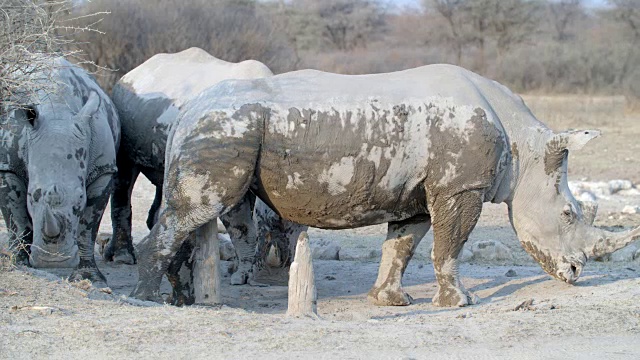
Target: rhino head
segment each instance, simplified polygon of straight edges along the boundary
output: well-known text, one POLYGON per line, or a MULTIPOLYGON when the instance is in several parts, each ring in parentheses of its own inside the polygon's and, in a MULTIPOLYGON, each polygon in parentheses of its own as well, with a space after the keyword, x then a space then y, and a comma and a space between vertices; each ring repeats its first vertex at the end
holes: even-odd
POLYGON ((567 164, 569 151, 580 150, 588 141, 600 135, 598 130, 566 131, 555 134, 549 131, 541 132, 539 137, 531 137, 527 140, 525 149, 514 152, 514 157, 519 157, 518 161, 517 180, 512 198, 508 203, 510 219, 520 241, 527 252, 538 262, 547 273, 558 279, 571 284, 578 279, 588 258, 606 255, 624 247, 640 236, 640 227, 624 232, 611 232, 597 228, 592 225, 597 211, 597 204, 588 202, 582 203, 575 199, 569 189, 567 179, 567 164))
POLYGON ((100 98, 95 92, 91 92, 84 105, 74 111, 73 106, 63 101, 44 100, 41 104, 16 111, 16 116, 27 123, 26 152, 28 183, 28 193, 27 208, 32 219, 33 229, 30 263, 35 267, 76 267, 79 261, 76 239, 78 225, 86 205, 86 184, 89 162, 89 154, 91 135, 91 118, 100 105, 100 98))

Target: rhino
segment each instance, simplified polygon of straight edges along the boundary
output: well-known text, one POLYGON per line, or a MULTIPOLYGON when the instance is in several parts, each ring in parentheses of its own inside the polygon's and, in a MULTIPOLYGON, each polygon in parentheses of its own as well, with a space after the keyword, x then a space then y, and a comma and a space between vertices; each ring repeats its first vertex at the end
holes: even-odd
POLYGON ((10 246, 18 261, 37 267, 74 267, 70 280, 89 279, 98 286, 106 284, 106 280, 97 267, 94 258, 94 246, 99 225, 111 191, 113 175, 116 171, 116 152, 119 144, 120 126, 116 110, 109 98, 87 72, 62 58, 53 60, 52 70, 32 74, 36 82, 42 81, 43 87, 36 94, 31 105, 11 110, 3 120, 0 132, 0 209, 10 233, 10 246))
MULTIPOLYGON (((165 148, 169 130, 177 118, 179 109, 190 99, 207 88, 227 79, 247 79, 269 77, 273 75, 266 65, 254 60, 248 60, 238 63, 231 63, 215 58, 200 48, 190 48, 177 53, 155 55, 122 77, 114 87, 112 97, 119 114, 122 126, 122 143, 117 155, 118 171, 111 200, 111 211, 113 235, 103 254, 105 260, 132 264, 136 262, 131 233, 131 193, 137 177, 142 172, 156 187, 155 199, 148 214, 147 226, 151 229, 155 221, 158 208, 161 202, 165 167, 165 148)), ((261 244, 260 248, 274 244, 285 259, 289 258, 289 238, 296 239, 300 232, 308 228, 282 219, 258 199, 255 203, 255 220, 259 224, 261 244)), ((241 259, 241 268, 253 264, 253 259, 241 259)), ((239 283, 247 280, 232 278, 232 282, 239 283)), ((182 252, 188 254, 188 248, 182 252)), ((235 244, 241 247, 245 244, 235 244)), ((269 253, 263 250, 262 254, 269 253)))
POLYGON ((256 232, 251 220, 248 192, 252 192, 286 220, 324 229, 346 229, 389 222, 377 281, 368 296, 375 302, 405 302, 409 300, 401 285, 402 274, 420 239, 433 225, 434 242, 431 256, 438 288, 432 300, 436 306, 463 306, 475 303, 478 299, 465 289, 459 278, 458 256, 478 220, 484 202, 507 203, 511 223, 521 244, 549 275, 572 285, 579 277, 588 258, 616 251, 640 236, 640 227, 620 233, 606 231, 592 226, 595 206, 582 206, 570 193, 567 182, 567 155, 600 134, 595 130, 576 130, 555 133, 536 118, 519 97, 501 84, 454 65, 430 65, 398 72, 367 75, 340 75, 307 69, 263 79, 226 81, 206 90, 182 109, 167 142, 164 202, 150 235, 140 244, 139 279, 131 295, 139 299, 158 300, 160 280, 188 233, 222 215, 240 231, 232 235, 239 241, 255 244, 256 232))

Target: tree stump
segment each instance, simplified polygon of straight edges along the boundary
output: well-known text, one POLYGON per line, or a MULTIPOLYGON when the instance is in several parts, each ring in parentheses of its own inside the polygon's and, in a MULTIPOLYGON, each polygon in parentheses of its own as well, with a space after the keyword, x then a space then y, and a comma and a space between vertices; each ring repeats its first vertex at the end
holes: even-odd
POLYGON ((195 242, 193 272, 193 281, 195 300, 195 304, 215 305, 221 303, 221 296, 220 292, 221 278, 219 266, 220 259, 219 240, 217 234, 218 228, 216 218, 196 230, 196 240, 195 242))
POLYGON ((309 244, 309 240, 306 232, 302 232, 298 239, 296 247, 294 260, 290 267, 288 294, 288 305, 287 316, 301 317, 304 316, 317 318, 317 295, 314 280, 314 274, 312 262, 311 250, 309 244))

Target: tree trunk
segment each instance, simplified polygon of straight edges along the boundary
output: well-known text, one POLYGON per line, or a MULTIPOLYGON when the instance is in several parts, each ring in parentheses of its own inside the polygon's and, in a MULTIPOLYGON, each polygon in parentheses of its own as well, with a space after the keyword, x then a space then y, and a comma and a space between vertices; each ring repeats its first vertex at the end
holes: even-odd
POLYGON ((203 304, 212 305, 221 303, 220 285, 221 279, 219 265, 220 254, 219 247, 219 242, 217 234, 217 220, 214 219, 196 230, 195 252, 193 270, 193 279, 195 299, 195 304, 203 304))
POLYGON ((288 308, 287 315, 297 317, 307 316, 317 318, 317 295, 314 280, 314 274, 312 262, 311 250, 309 244, 309 240, 306 232, 302 232, 299 237, 297 243, 294 260, 290 268, 290 273, 288 293, 288 308))

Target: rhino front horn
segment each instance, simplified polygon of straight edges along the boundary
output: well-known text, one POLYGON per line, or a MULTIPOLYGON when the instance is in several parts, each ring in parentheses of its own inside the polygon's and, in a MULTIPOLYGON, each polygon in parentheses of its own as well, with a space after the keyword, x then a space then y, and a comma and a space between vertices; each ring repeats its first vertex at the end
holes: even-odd
POLYGON ((623 248, 640 237, 640 227, 637 227, 628 231, 620 232, 613 232, 599 229, 595 229, 596 235, 591 246, 588 247, 586 253, 593 257, 601 257, 612 253, 623 248))
POLYGON ((55 238, 59 236, 61 232, 61 227, 59 222, 50 209, 47 206, 44 211, 43 234, 49 238, 55 238))

